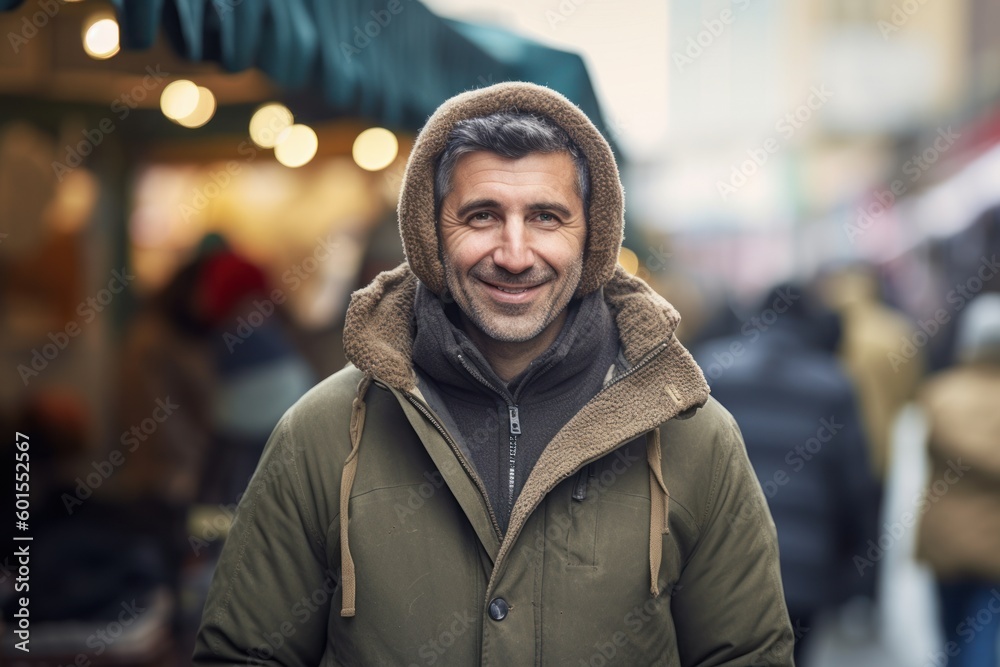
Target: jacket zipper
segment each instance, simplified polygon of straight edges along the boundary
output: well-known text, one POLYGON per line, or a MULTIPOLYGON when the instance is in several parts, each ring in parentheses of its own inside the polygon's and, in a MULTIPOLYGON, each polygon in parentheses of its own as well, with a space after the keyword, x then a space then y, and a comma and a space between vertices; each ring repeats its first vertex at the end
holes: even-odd
POLYGON ((633 366, 620 375, 614 378, 606 385, 602 388, 600 393, 637 371, 645 365, 661 352, 669 345, 669 341, 665 341, 649 352, 643 357, 633 366))
POLYGON ((503 535, 486 491, 485 486, 474 470, 468 463, 457 444, 435 417, 428 408, 424 407, 418 399, 407 392, 404 394, 409 402, 425 416, 444 438, 451 448, 465 471, 475 483, 485 503, 490 520, 498 539, 502 542, 503 535))

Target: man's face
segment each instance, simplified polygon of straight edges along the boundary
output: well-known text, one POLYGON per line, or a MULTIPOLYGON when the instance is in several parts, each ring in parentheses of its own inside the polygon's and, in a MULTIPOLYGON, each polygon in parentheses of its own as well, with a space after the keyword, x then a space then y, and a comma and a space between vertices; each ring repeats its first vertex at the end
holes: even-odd
POLYGON ((492 339, 505 342, 527 342, 552 327, 562 327, 564 310, 576 289, 581 275, 586 226, 575 166, 569 153, 535 153, 513 160, 484 150, 462 155, 454 167, 452 189, 441 203, 440 232, 448 288, 466 317, 472 324, 492 339))

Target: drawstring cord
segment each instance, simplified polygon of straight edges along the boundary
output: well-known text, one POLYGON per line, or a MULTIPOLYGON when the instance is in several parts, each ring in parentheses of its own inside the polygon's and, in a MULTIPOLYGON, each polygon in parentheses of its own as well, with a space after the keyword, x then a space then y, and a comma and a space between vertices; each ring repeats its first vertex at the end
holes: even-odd
POLYGON ((649 547, 650 561, 650 592, 654 598, 659 596, 658 576, 662 558, 663 536, 669 533, 668 521, 669 511, 669 494, 662 477, 662 460, 659 429, 658 427, 647 433, 647 460, 649 467, 650 499, 651 506, 650 515, 649 547))
POLYGON ((349 522, 349 501, 356 474, 358 461, 357 456, 365 419, 366 405, 363 399, 372 379, 367 373, 359 383, 356 397, 353 402, 350 423, 350 433, 352 448, 343 468, 342 474, 340 500, 340 529, 343 601, 341 613, 342 617, 355 617, 356 591, 356 578, 354 564, 350 551, 348 530, 349 522))

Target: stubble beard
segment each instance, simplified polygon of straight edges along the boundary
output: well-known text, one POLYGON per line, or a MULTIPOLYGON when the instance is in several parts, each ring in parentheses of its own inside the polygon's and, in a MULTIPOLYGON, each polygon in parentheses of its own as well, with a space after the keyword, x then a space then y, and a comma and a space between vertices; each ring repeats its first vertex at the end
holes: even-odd
MULTIPOLYGON (((555 276, 555 280, 560 281, 557 291, 553 292, 544 303, 519 304, 483 303, 472 296, 471 284, 481 276, 486 279, 496 278, 498 282, 513 284, 530 284, 538 281, 525 278, 525 274, 511 274, 495 266, 475 266, 465 275, 461 277, 445 256, 443 261, 449 293, 469 321, 486 336, 497 341, 507 343, 523 343, 536 338, 551 324, 568 305, 579 283, 582 274, 583 258, 578 258, 561 278, 548 266, 542 276, 555 276)), ((529 274, 538 275, 533 269, 529 274)))

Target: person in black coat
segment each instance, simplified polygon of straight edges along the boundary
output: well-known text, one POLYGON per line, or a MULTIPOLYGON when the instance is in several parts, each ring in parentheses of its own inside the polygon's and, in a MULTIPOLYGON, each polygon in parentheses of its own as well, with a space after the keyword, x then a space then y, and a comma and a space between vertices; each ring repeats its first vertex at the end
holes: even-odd
POLYGON ((793 285, 775 288, 735 335, 708 341, 694 351, 715 397, 731 411, 743 433, 748 453, 768 502, 777 528, 785 597, 796 634, 796 664, 800 659, 815 614, 858 595, 873 596, 875 581, 874 567, 857 567, 854 556, 865 555, 870 540, 876 540, 880 489, 871 471, 854 389, 834 355, 841 333, 839 318, 793 285))

